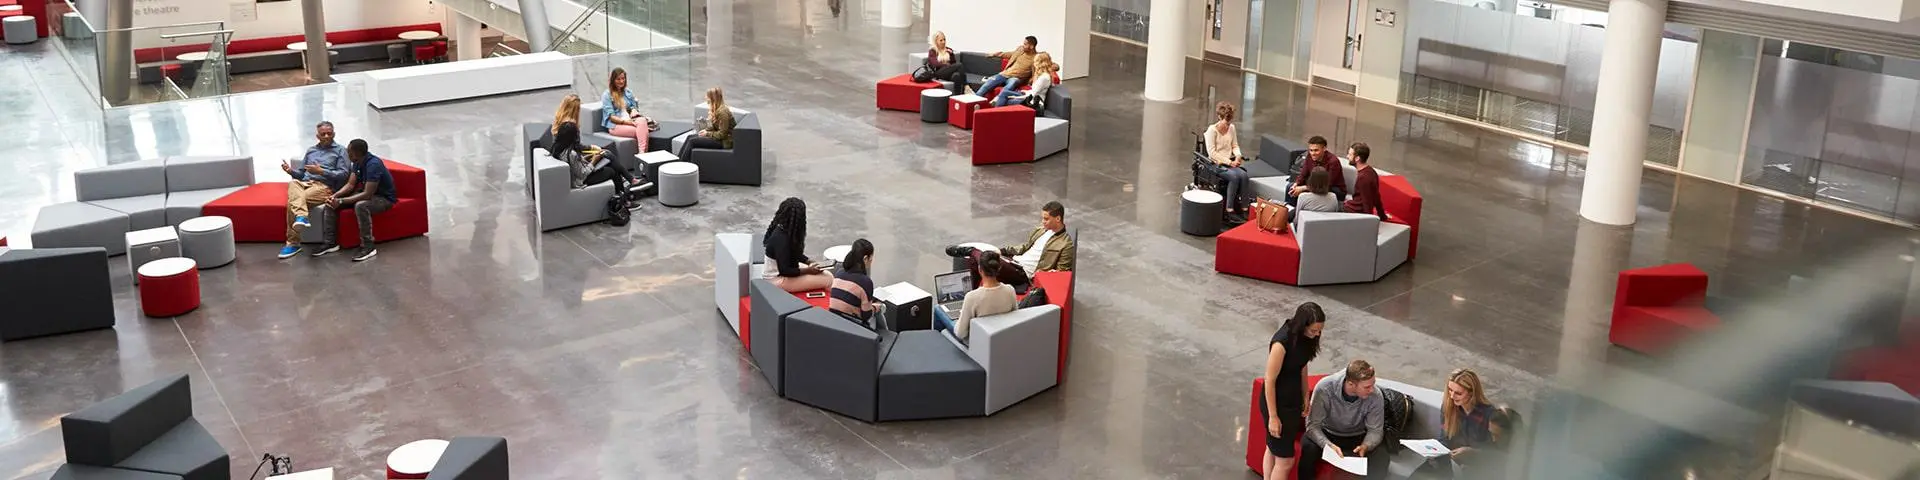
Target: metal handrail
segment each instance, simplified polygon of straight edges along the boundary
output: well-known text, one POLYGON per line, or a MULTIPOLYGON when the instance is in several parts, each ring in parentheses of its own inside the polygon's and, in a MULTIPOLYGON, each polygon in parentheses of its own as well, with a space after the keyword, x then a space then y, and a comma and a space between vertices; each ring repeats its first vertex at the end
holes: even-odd
POLYGON ((561 35, 551 42, 545 51, 557 51, 564 42, 562 39, 570 39, 574 37, 577 31, 581 28, 593 17, 596 12, 603 12, 611 0, 598 0, 591 5, 565 29, 563 29, 561 35))
POLYGON ((203 32, 199 32, 176 34, 164 34, 159 37, 162 39, 172 39, 189 37, 215 35, 229 35, 235 32, 229 29, 227 30, 219 30, 203 32))

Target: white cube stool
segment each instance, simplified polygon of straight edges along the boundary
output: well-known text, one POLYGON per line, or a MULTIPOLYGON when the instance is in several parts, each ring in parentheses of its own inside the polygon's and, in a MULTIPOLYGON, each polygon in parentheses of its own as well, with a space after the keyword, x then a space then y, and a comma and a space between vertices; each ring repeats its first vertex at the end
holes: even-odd
POLYGON ((658 169, 663 165, 681 160, 677 155, 669 151, 657 150, 655 151, 644 152, 636 155, 646 180, 658 182, 658 169))
POLYGON ((659 192, 659 202, 663 205, 671 207, 685 207, 699 203, 699 168, 696 164, 689 162, 673 162, 660 166, 659 171, 660 177, 657 181, 659 192))
POLYGON ((199 269, 209 269, 224 266, 233 262, 236 256, 232 219, 222 216, 202 216, 183 221, 178 227, 178 232, 182 255, 195 261, 199 269))
POLYGON ((4 36, 4 42, 8 44, 29 44, 38 40, 37 23, 34 16, 29 15, 16 15, 0 19, 0 36, 4 36))
POLYGON ((181 257, 181 246, 180 241, 173 227, 159 227, 125 233, 125 240, 128 247, 126 258, 130 272, 147 263, 158 259, 181 257))

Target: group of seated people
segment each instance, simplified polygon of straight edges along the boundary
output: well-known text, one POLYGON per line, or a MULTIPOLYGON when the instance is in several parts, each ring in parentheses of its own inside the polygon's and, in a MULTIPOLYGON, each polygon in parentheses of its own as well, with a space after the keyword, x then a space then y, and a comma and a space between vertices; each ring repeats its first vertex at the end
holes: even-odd
MULTIPOLYGON (((1378 172, 1370 166, 1371 148, 1365 143, 1357 142, 1349 146, 1347 157, 1357 172, 1353 192, 1347 192, 1344 171, 1339 159, 1328 150, 1328 140, 1316 135, 1308 139, 1308 150, 1301 162, 1300 173, 1294 176, 1284 201, 1289 208, 1287 218, 1290 222, 1299 211, 1342 212, 1373 214, 1385 220, 1387 215, 1381 202, 1378 172)), ((1250 177, 1243 165, 1246 160, 1237 139, 1237 131, 1232 123, 1236 115, 1236 108, 1228 102, 1219 102, 1215 108, 1216 122, 1208 126, 1203 133, 1205 153, 1217 168, 1224 185, 1225 210, 1229 216, 1246 213, 1249 206, 1243 197, 1250 177)))
MULTIPOLYGON (((1354 359, 1341 371, 1325 376, 1310 388, 1306 386, 1306 366, 1317 355, 1326 318, 1319 305, 1307 301, 1270 339, 1265 382, 1258 403, 1262 421, 1267 427, 1263 470, 1265 480, 1287 479, 1289 470, 1296 470, 1299 478, 1318 478, 1323 456, 1365 457, 1369 474, 1385 478, 1393 445, 1386 443, 1419 438, 1387 439, 1387 401, 1376 389, 1377 370, 1366 360, 1354 359), (1297 469, 1294 446, 1298 442, 1297 469)), ((1482 379, 1473 370, 1461 368, 1447 374, 1441 408, 1442 438, 1437 439, 1450 449, 1445 458, 1427 462, 1414 472, 1413 478, 1502 478, 1507 452, 1520 417, 1514 410, 1489 402, 1482 379)))
POLYGON ((310 146, 301 159, 283 161, 281 168, 290 178, 288 185, 286 243, 277 255, 279 259, 289 259, 303 251, 302 232, 316 221, 320 223, 325 244, 312 253, 313 257, 325 256, 339 251, 336 209, 350 209, 355 212, 361 242, 352 258, 356 262, 372 259, 377 253, 373 237, 373 215, 389 210, 398 201, 393 178, 382 159, 370 153, 368 143, 361 139, 353 139, 345 148, 335 142, 334 124, 324 120, 316 125, 316 145, 310 146))
MULTIPOLYGON (((1006 66, 1002 71, 985 79, 974 91, 975 95, 986 96, 993 93, 991 105, 997 107, 1019 104, 1042 110, 1047 92, 1056 81, 1060 69, 1049 53, 1037 51, 1037 37, 1027 35, 1021 44, 1012 50, 993 53, 989 56, 1006 60, 1006 66), (1027 91, 1019 90, 1023 86, 1032 86, 1027 91), (1001 89, 996 95, 993 91, 996 87, 1001 89)), ((915 76, 917 81, 946 80, 953 82, 955 94, 964 93, 968 83, 957 52, 947 46, 947 38, 943 32, 936 31, 932 34, 925 64, 921 67, 924 74, 915 76)))
MULTIPOLYGON (((1076 246, 1065 230, 1065 207, 1057 201, 1047 203, 1041 210, 1041 224, 1030 233, 1022 244, 988 252, 958 245, 946 248, 948 255, 967 259, 977 287, 965 294, 957 319, 938 308, 934 309, 935 329, 952 331, 962 342, 967 338, 971 319, 1010 312, 1019 306, 1018 296, 1032 284, 1032 272, 1073 271, 1076 246)), ((763 277, 783 290, 795 293, 829 289, 829 310, 864 323, 870 320, 878 309, 872 298, 875 288, 871 275, 875 248, 869 240, 862 238, 853 242, 848 253, 833 267, 814 262, 805 254, 806 206, 802 199, 790 197, 781 202, 763 237, 765 255, 763 277)))
MULTIPOLYGON (((538 141, 539 146, 548 150, 554 158, 568 163, 572 174, 572 188, 578 189, 616 179, 620 179, 618 194, 637 198, 648 179, 629 170, 612 158, 616 151, 613 144, 593 145, 582 142, 578 120, 583 100, 576 94, 567 94, 556 110, 551 126, 538 141)), ((638 152, 647 152, 650 132, 659 129, 658 123, 638 111, 638 104, 631 91, 627 89, 627 74, 623 68, 615 67, 608 78, 609 90, 602 94, 600 119, 601 125, 612 136, 636 140, 638 152)), ((716 86, 705 92, 707 115, 697 120, 696 128, 689 134, 677 153, 678 158, 687 159, 695 148, 732 148, 732 133, 738 122, 725 102, 722 90, 716 86)), ((637 207, 639 202, 632 202, 630 206, 637 207)))

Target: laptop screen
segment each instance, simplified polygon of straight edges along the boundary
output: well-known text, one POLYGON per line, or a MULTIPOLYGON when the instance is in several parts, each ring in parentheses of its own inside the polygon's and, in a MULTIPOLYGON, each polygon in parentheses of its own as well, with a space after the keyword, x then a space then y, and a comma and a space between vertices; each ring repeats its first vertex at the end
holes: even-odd
POLYGON ((962 301, 966 293, 972 289, 971 282, 971 272, 964 270, 934 276, 935 292, 935 304, 944 304, 962 301))

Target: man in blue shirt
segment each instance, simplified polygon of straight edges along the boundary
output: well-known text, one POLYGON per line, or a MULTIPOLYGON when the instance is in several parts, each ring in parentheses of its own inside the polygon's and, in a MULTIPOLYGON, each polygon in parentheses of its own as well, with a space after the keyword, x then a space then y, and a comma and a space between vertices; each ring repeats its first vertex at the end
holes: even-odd
POLYGON ((312 225, 308 217, 310 207, 326 204, 343 190, 350 180, 350 165, 346 157, 346 150, 334 141, 334 125, 323 120, 316 127, 317 144, 309 148, 297 167, 289 161, 284 161, 281 169, 293 178, 288 186, 286 243, 277 256, 281 259, 290 258, 301 251, 301 230, 312 225))
POLYGON ((332 198, 321 209, 323 213, 321 218, 322 232, 328 243, 316 256, 324 255, 338 250, 337 216, 333 211, 348 207, 354 211, 359 228, 360 244, 353 258, 355 262, 367 260, 375 256, 378 250, 374 248, 373 215, 389 210, 397 200, 393 178, 381 159, 369 153, 367 142, 361 139, 353 139, 347 149, 347 156, 351 163, 354 182, 348 185, 343 193, 332 198))

